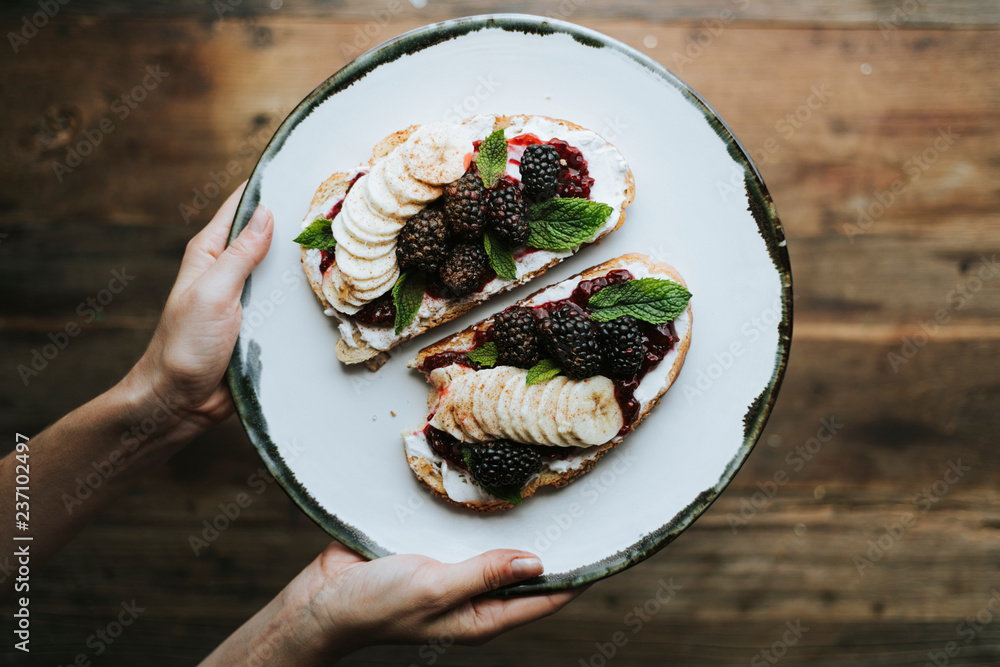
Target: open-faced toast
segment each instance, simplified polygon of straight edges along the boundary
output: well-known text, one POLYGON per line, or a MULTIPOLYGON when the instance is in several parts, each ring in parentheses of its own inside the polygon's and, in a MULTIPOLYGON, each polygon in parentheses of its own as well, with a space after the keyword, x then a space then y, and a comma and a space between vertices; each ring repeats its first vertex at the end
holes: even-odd
POLYGON ((510 508, 545 486, 563 487, 584 474, 643 421, 677 377, 690 344, 692 315, 686 284, 674 268, 636 253, 606 261, 562 282, 539 290, 506 310, 421 350, 409 365, 425 373, 431 385, 426 423, 403 434, 409 467, 434 494, 451 503, 484 512, 510 508), (469 470, 484 463, 468 459, 484 441, 504 441, 491 464, 503 465, 503 456, 510 456, 514 467, 524 464, 515 449, 526 446, 539 453, 540 465, 527 480, 502 488, 480 483, 469 470), (600 346, 599 358, 581 371, 581 358, 586 366, 588 353, 578 336, 568 348, 557 338, 561 331, 590 330, 600 346), (536 344, 519 328, 536 331, 537 352, 524 352, 536 344), (538 371, 553 366, 568 366, 556 375, 538 371), (667 319, 656 324, 631 317, 640 310, 646 319, 667 319), (520 357, 521 369, 506 365, 505 358, 520 357), (627 343, 638 335, 640 350, 627 343))
POLYGON ((323 182, 314 195, 300 238, 303 269, 326 314, 338 320, 341 337, 336 344, 337 357, 345 364, 365 363, 376 369, 387 350, 438 325, 453 320, 489 298, 530 281, 590 243, 594 243, 621 226, 634 196, 634 179, 621 153, 596 133, 569 122, 540 116, 506 116, 478 115, 457 124, 416 125, 389 135, 375 146, 371 160, 351 171, 336 173, 323 182), (488 188, 490 163, 479 150, 498 129, 507 143, 505 158, 494 157, 494 181, 488 188), (548 193, 526 187, 548 177, 555 183, 548 193), (523 161, 536 172, 521 183, 523 161), (538 155, 556 160, 555 166, 539 164, 538 155), (573 237, 574 223, 582 233, 573 237))

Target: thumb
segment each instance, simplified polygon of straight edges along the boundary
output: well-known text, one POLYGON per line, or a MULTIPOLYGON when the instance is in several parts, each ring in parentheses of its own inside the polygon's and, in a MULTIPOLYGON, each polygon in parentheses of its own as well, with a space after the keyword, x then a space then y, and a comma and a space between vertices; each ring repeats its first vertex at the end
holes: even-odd
POLYGON ((247 225, 204 274, 203 279, 206 293, 227 303, 238 299, 244 284, 251 271, 263 260, 269 249, 273 233, 273 215, 265 206, 258 206, 247 225))
POLYGON ((540 575, 544 569, 538 557, 528 552, 502 549, 490 551, 447 567, 446 575, 449 581, 449 602, 456 604, 470 598, 525 579, 540 575))

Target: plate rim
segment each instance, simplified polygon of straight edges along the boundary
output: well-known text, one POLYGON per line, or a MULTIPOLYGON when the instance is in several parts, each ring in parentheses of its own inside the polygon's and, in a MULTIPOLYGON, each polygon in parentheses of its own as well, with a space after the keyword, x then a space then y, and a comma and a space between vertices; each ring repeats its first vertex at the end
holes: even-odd
MULTIPOLYGON (((228 239, 230 244, 248 223, 260 200, 260 186, 265 168, 290 134, 318 105, 382 65, 445 41, 484 29, 499 29, 547 36, 564 33, 586 46, 612 49, 624 55, 682 93, 699 111, 724 143, 731 157, 743 167, 748 207, 781 280, 782 319, 778 324, 778 346, 772 377, 744 414, 744 439, 715 484, 705 490, 669 521, 623 550, 595 562, 567 572, 541 576, 493 592, 499 596, 527 595, 558 591, 592 583, 621 572, 645 560, 671 543, 705 512, 730 483, 755 447, 773 408, 787 367, 792 335, 792 274, 783 228, 770 195, 754 161, 723 119, 699 93, 660 63, 632 47, 595 30, 551 17, 516 13, 493 13, 455 18, 422 26, 387 40, 354 59, 319 85, 290 112, 268 143, 254 167, 235 214, 228 239)), ((369 560, 391 554, 358 529, 340 520, 316 501, 283 460, 276 444, 270 438, 257 396, 260 378, 260 348, 253 339, 249 342, 247 359, 243 360, 241 332, 226 372, 226 381, 232 393, 237 414, 249 440, 275 480, 303 512, 333 538, 369 560)), ((248 309, 252 285, 252 273, 245 284, 240 301, 248 309)))

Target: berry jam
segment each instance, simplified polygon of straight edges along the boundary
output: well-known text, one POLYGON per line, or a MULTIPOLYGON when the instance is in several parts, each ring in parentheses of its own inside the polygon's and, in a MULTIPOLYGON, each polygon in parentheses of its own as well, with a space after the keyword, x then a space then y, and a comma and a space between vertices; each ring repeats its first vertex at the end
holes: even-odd
POLYGON ((445 432, 428 425, 423 432, 432 450, 450 463, 458 466, 464 469, 465 465, 461 450, 462 443, 449 434, 445 432))
MULTIPOLYGON (((337 201, 326 215, 326 219, 333 220, 340 212, 347 194, 353 186, 361 177, 368 172, 363 171, 359 171, 352 179, 349 183, 343 197, 337 201)), ((334 249, 321 251, 321 261, 319 267, 320 275, 324 274, 329 267, 335 263, 335 254, 334 249)))
POLYGON ((353 316, 356 321, 372 326, 385 327, 393 326, 395 322, 396 310, 391 292, 387 292, 364 306, 353 316))
MULTIPOLYGON (((673 322, 656 325, 639 320, 638 325, 645 338, 644 358, 637 373, 629 379, 612 379, 615 389, 615 394, 624 418, 624 424, 618 435, 623 435, 631 431, 632 425, 640 410, 640 404, 634 394, 644 376, 654 367, 661 362, 679 340, 673 322)), ((580 282, 568 298, 546 302, 532 307, 537 318, 542 319, 561 307, 568 306, 577 311, 589 314, 588 304, 591 297, 605 287, 626 282, 635 278, 628 270, 621 269, 612 271, 601 277, 580 282)), ((420 367, 423 373, 455 363, 477 370, 482 368, 467 357, 467 353, 493 340, 493 329, 491 325, 474 333, 472 346, 466 351, 441 353, 428 357, 420 367)), ((606 368, 601 374, 611 377, 606 368)))

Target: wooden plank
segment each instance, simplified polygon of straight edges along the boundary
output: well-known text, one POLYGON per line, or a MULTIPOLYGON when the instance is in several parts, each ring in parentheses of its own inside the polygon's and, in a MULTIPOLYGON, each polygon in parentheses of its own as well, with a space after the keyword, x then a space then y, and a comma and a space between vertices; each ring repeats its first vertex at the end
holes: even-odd
MULTIPOLYGON (((779 40, 766 31, 728 27, 692 58, 688 54, 691 29, 618 22, 601 24, 603 31, 649 53, 694 85, 721 113, 759 163, 793 241, 803 235, 846 235, 845 225, 857 225, 861 210, 878 213, 877 196, 899 182, 904 189, 862 236, 892 233, 990 237, 1000 209, 1000 161, 997 156, 1000 98, 1000 53, 990 32, 899 31, 886 40, 873 31, 783 30, 779 40), (960 136, 925 169, 909 160, 933 150, 938 131, 950 128, 960 136), (830 99, 814 112, 808 108, 814 87, 825 88, 830 99), (794 58, 794 67, 773 67, 774 62, 791 62, 790 54, 809 54, 794 58), (797 112, 806 119, 792 127, 797 112), (925 91, 936 91, 930 104, 925 91)), ((85 218, 163 226, 185 226, 179 207, 192 202, 232 160, 242 179, 280 119, 301 97, 350 58, 340 48, 350 43, 359 24, 303 22, 276 18, 250 26, 237 21, 222 22, 209 30, 193 21, 119 23, 66 20, 32 40, 34 52, 60 54, 70 42, 78 57, 51 69, 37 57, 16 58, 0 74, 0 86, 19 91, 21 103, 0 109, 0 117, 11 130, 3 146, 14 159, 0 166, 2 214, 33 222, 85 218), (173 72, 122 120, 111 108, 119 96, 142 82, 146 65, 173 72), (115 127, 79 166, 59 180, 53 170, 107 118, 115 127), (118 43, 129 58, 109 58, 107 43, 118 43), (253 31, 267 30, 267 46, 254 42, 253 31), (248 68, 256 73, 251 81, 242 76, 248 68)), ((417 24, 400 20, 379 31, 371 41, 387 39, 417 24)), ((208 212, 192 216, 195 224, 205 222, 208 212)))
MULTIPOLYGON (((653 0, 624 0, 617 2, 596 2, 585 0, 522 0, 504 3, 484 3, 471 0, 384 0, 374 3, 357 0, 340 0, 334 3, 317 0, 214 0, 210 2, 195 0, 154 0, 143 2, 136 0, 80 0, 59 9, 61 14, 106 17, 194 17, 206 20, 217 20, 235 17, 265 17, 280 16, 336 18, 340 20, 368 21, 375 24, 399 19, 433 21, 480 14, 502 12, 528 13, 567 20, 628 18, 649 21, 687 22, 721 20, 775 24, 822 23, 875 29, 879 23, 892 27, 969 25, 992 26, 1000 22, 1000 10, 989 0, 921 0, 909 3, 898 0, 823 0, 816 2, 782 2, 778 0, 710 0, 706 2, 679 0, 660 2, 653 0)), ((14 0, 5 4, 0 11, 9 16, 30 15, 40 10, 34 0, 14 0)))

